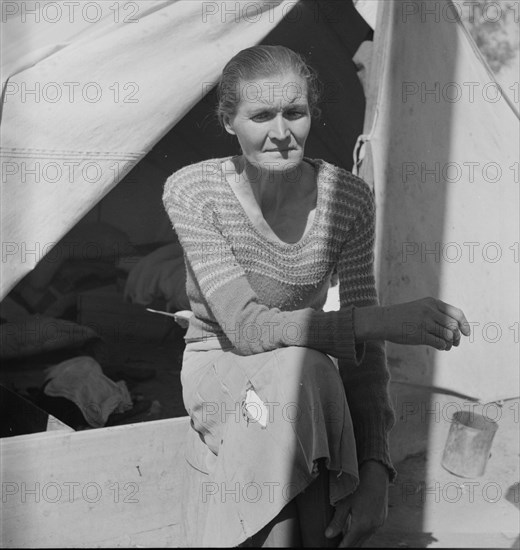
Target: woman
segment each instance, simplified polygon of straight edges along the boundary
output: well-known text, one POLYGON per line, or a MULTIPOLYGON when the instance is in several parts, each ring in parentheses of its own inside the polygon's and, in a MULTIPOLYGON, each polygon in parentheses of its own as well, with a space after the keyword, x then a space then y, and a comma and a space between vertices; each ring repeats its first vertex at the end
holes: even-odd
POLYGON ((304 157, 304 150, 318 96, 317 78, 297 53, 280 46, 256 46, 239 52, 225 67, 220 81, 218 114, 226 131, 237 137, 242 153, 238 156, 201 162, 181 169, 167 180, 163 200, 184 251, 187 271, 187 291, 193 313, 188 330, 182 371, 183 397, 194 428, 210 452, 209 484, 203 490, 208 512, 200 542, 209 546, 338 546, 361 545, 386 519, 388 482, 396 476, 388 452, 388 433, 395 421, 388 394, 389 376, 385 359, 384 340, 411 345, 424 344, 447 350, 459 344, 460 334, 469 335, 469 327, 461 310, 432 298, 380 308, 376 294, 373 265, 374 221, 374 197, 366 182, 327 162, 304 157), (340 311, 322 311, 333 272, 340 277, 340 311), (420 330, 402 330, 412 324, 420 330))

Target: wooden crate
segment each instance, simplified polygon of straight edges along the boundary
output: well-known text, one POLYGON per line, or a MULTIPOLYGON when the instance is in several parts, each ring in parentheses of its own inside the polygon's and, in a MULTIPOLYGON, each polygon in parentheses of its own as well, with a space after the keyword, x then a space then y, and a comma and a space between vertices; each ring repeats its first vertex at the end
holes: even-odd
POLYGON ((13 548, 56 547, 175 547, 184 546, 180 520, 181 491, 184 460, 184 440, 189 427, 189 417, 76 432, 46 432, 0 439, 0 452, 2 484, 1 533, 0 546, 13 548))

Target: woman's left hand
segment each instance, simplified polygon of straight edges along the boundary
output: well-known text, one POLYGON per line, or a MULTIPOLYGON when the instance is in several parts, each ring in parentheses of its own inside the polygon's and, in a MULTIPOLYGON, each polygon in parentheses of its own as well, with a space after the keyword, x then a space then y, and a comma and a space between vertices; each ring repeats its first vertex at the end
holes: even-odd
POLYGON ((388 471, 382 463, 372 460, 363 463, 360 469, 360 483, 356 491, 338 503, 335 510, 334 516, 325 533, 327 538, 334 538, 342 533, 343 537, 338 547, 361 547, 384 523, 387 517, 388 499, 388 471))

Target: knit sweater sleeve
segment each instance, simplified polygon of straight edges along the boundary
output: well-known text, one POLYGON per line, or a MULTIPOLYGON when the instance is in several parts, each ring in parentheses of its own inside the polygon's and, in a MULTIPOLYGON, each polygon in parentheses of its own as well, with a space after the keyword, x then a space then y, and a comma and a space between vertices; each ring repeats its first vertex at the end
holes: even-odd
MULTIPOLYGON (((387 367, 384 341, 369 341, 358 345, 362 348, 359 352, 362 357, 361 364, 354 364, 347 358, 338 360, 354 427, 359 465, 368 460, 377 460, 387 467, 391 482, 396 478, 396 472, 391 461, 389 451, 388 434, 395 422, 395 417, 388 391, 390 375, 387 367)), ((340 310, 354 305, 358 308, 373 305, 379 305, 375 283, 374 268, 375 206, 373 193, 364 181, 357 179, 358 183, 363 188, 360 212, 342 249, 338 267, 340 286, 340 310)))
POLYGON ((340 311, 323 312, 310 308, 288 311, 268 307, 261 303, 253 290, 241 265, 237 262, 231 246, 220 230, 217 211, 211 189, 199 183, 204 181, 204 174, 195 168, 179 170, 167 180, 163 196, 164 204, 184 251, 187 268, 193 275, 203 298, 237 353, 241 355, 251 355, 287 346, 307 346, 345 360, 350 364, 359 364, 354 338, 353 319, 353 306, 347 306, 340 311))

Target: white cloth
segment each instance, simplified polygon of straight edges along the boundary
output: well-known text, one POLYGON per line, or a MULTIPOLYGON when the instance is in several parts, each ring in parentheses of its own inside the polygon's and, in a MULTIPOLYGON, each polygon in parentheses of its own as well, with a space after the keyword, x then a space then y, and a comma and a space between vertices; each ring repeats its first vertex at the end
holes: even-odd
POLYGON ((44 393, 50 396, 67 398, 78 406, 89 425, 95 428, 103 427, 112 412, 123 412, 132 408, 132 400, 124 381, 115 382, 105 376, 99 364, 92 358, 85 356, 81 356, 63 362, 45 370, 47 374, 45 380, 50 380, 44 389, 44 393))

